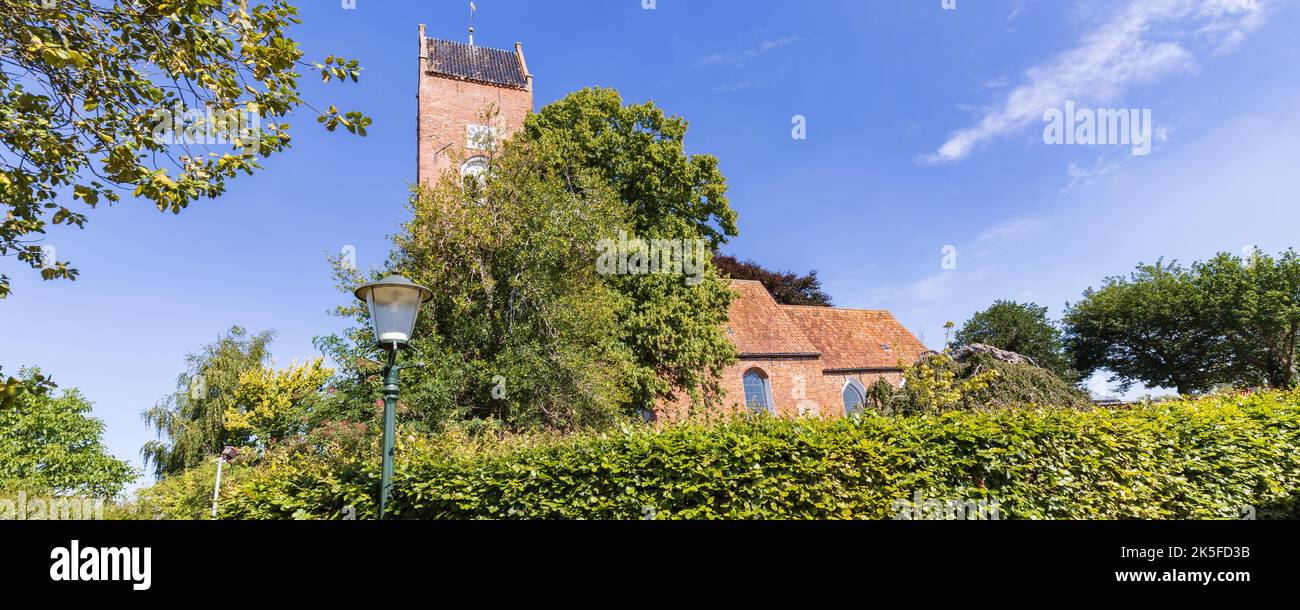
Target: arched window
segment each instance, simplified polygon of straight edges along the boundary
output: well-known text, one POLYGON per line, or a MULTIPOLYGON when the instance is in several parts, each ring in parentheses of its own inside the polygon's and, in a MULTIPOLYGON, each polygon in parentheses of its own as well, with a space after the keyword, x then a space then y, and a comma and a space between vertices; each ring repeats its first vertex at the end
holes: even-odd
POLYGON ((751 411, 773 413, 773 407, 771 399, 770 380, 760 369, 752 369, 743 376, 743 383, 746 405, 751 411))
POLYGON ((850 379, 846 384, 842 393, 844 404, 845 414, 850 417, 859 414, 864 410, 865 400, 865 389, 863 385, 855 379, 850 379))
POLYGON ((465 182, 467 188, 469 188, 472 179, 478 188, 485 186, 485 177, 489 168, 489 162, 487 157, 481 156, 476 156, 467 160, 461 167, 460 171, 462 178, 465 182))

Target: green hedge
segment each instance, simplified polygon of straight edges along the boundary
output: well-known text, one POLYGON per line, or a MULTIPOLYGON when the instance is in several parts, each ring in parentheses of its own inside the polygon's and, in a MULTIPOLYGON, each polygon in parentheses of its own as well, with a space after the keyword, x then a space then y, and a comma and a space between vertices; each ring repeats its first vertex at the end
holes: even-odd
MULTIPOLYGON (((1259 518, 1300 517, 1300 392, 1277 392, 1148 405, 1122 410, 1061 409, 907 417, 874 416, 829 422, 764 419, 552 440, 529 439, 471 445, 462 436, 422 437, 402 435, 393 496, 396 516, 414 519, 665 519, 892 519, 919 494, 925 499, 996 502, 1000 519, 1101 519, 1238 518, 1254 510, 1259 518)), ((272 456, 234 488, 223 506, 223 518, 373 518, 378 484, 378 452, 356 452, 346 457, 299 451, 272 456)))

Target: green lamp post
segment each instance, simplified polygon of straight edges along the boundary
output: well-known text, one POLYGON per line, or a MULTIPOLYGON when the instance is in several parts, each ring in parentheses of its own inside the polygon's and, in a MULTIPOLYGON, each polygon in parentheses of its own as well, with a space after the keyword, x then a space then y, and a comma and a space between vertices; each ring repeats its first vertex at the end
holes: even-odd
POLYGON ((399 392, 399 375, 401 367, 397 366, 397 352, 409 343, 421 306, 432 298, 433 294, 429 289, 415 284, 405 277, 392 275, 378 282, 357 288, 354 295, 368 306, 374 334, 379 345, 388 351, 388 361, 384 371, 384 385, 382 390, 384 401, 384 424, 380 514, 381 521, 386 517, 393 476, 396 408, 399 392))

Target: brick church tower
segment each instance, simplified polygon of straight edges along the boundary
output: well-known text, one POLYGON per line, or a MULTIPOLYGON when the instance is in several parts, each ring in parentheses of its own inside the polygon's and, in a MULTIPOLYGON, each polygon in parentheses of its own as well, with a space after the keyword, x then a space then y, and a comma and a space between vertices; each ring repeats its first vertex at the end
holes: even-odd
POLYGON ((480 171, 485 164, 484 156, 493 145, 521 127, 533 106, 533 78, 526 65, 522 45, 517 42, 513 52, 426 37, 424 25, 419 25, 420 69, 418 91, 417 145, 418 180, 424 184, 434 183, 444 171, 455 169, 463 175, 480 171), (484 115, 491 108, 497 112, 494 119, 485 124, 484 115))

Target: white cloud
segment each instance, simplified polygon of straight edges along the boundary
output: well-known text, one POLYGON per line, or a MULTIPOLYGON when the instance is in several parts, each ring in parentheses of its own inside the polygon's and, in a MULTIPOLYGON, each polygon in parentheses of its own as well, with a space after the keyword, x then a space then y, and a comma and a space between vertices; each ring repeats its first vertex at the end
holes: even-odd
POLYGON ((1001 76, 996 78, 987 80, 984 84, 985 87, 991 89, 997 89, 1005 87, 1010 84, 1010 80, 1005 76, 1001 76))
POLYGON ((1023 0, 1017 0, 1013 5, 1011 13, 1007 16, 1006 21, 1010 22, 1014 20, 1024 9, 1024 5, 1023 0))
POLYGON ((959 287, 959 275, 954 271, 943 271, 901 286, 885 287, 875 289, 870 292, 867 300, 872 303, 896 303, 900 301, 925 304, 942 300, 953 294, 959 287))
POLYGON ((1022 218, 1005 221, 991 227, 980 234, 974 243, 978 246, 989 246, 996 245, 1027 236, 1044 226, 1043 220, 1032 218, 1022 218))
POLYGON ((739 51, 715 53, 700 59, 696 64, 700 67, 722 65, 731 65, 740 64, 774 50, 799 42, 802 38, 798 36, 787 36, 783 37, 765 39, 759 42, 757 46, 739 51))
POLYGON ((759 46, 760 51, 764 52, 783 47, 798 41, 800 40, 800 36, 788 36, 775 39, 770 39, 762 41, 759 46))
POLYGON ((987 110, 976 124, 957 131, 935 152, 924 158, 929 163, 949 163, 964 160, 979 146, 994 138, 1004 136, 1041 121, 1045 110, 1060 107, 1069 99, 1088 106, 1113 101, 1134 85, 1152 82, 1172 73, 1194 71, 1197 67, 1195 49, 1206 44, 1213 48, 1211 55, 1228 52, 1265 21, 1264 0, 1255 0, 1253 5, 1242 0, 1125 0, 1107 21, 1085 32, 1076 45, 1053 58, 1026 71, 1023 83, 1015 87, 1001 103, 987 110))
MULTIPOLYGON (((983 263, 999 247, 1030 237, 1048 224, 1039 218, 1019 218, 1001 222, 983 231, 967 246, 958 248, 958 268, 953 270, 943 270, 901 286, 882 287, 874 290, 869 294, 868 300, 873 303, 888 303, 902 301, 915 304, 926 304, 939 302, 982 282, 992 274, 993 269, 983 263)), ((941 259, 936 256, 935 263, 939 263, 941 259)))
POLYGON ((761 82, 750 80, 746 80, 731 84, 715 86, 713 90, 720 92, 734 92, 757 88, 762 86, 761 82))

